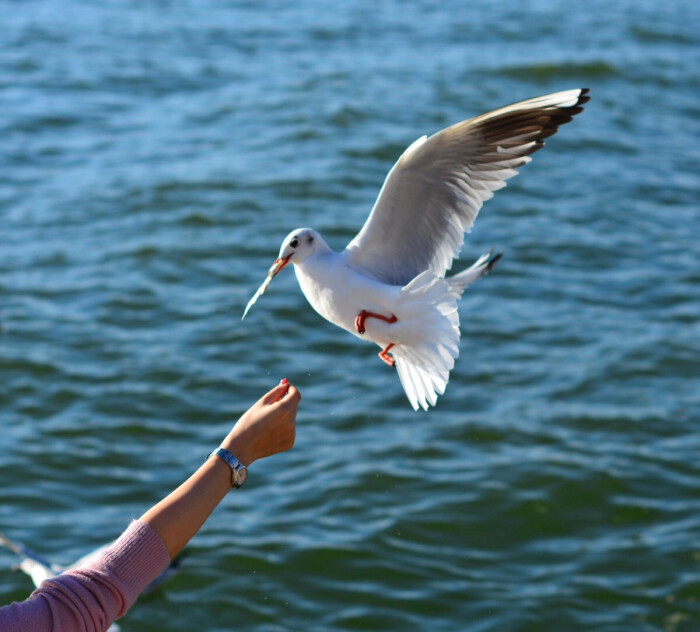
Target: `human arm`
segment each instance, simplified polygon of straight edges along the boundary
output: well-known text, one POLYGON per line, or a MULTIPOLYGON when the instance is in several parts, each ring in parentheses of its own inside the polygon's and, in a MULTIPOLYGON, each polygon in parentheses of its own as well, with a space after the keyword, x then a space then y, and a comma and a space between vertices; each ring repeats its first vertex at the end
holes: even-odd
MULTIPOLYGON (((107 629, 111 621, 124 615, 143 589, 165 569, 170 561, 199 529, 216 506, 231 488, 231 468, 218 457, 208 460, 178 488, 146 512, 140 520, 132 522, 120 538, 93 561, 45 582, 25 601, 0 608, 0 631, 5 632, 48 632, 55 630, 90 632, 107 629)), ((242 416, 221 444, 247 466, 259 459, 289 449, 294 444, 296 411, 301 397, 297 389, 284 381, 265 395, 242 416)))
MULTIPOLYGON (((155 530, 164 542, 172 559, 201 527, 215 508, 231 488, 231 469, 220 457, 206 460, 192 476, 169 495, 146 512, 140 519, 155 530)), ((220 445, 239 459, 244 465, 249 466, 257 460, 291 448, 295 438, 295 417, 301 395, 295 387, 283 381, 254 404, 239 420, 220 445)))

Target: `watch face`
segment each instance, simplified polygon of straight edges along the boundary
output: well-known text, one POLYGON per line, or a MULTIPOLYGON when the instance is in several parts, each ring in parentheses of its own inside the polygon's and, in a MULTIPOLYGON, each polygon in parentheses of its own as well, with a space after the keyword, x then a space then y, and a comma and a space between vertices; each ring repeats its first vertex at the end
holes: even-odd
POLYGON ((234 470, 234 477, 236 486, 240 487, 246 482, 248 474, 247 468, 241 467, 234 470))

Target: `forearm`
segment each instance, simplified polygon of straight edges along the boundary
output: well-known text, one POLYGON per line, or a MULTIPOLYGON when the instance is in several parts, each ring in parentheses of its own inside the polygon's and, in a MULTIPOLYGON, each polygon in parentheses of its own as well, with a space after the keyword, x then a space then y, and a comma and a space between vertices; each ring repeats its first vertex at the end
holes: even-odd
POLYGON ((151 508, 141 517, 142 521, 148 523, 158 534, 166 545, 171 559, 177 555, 191 538, 195 535, 216 507, 232 488, 231 481, 231 468, 219 458, 211 458, 206 460, 194 474, 165 498, 151 508))
MULTIPOLYGON (((144 514, 141 520, 149 524, 161 537, 172 559, 198 531, 219 503, 232 488, 231 468, 226 462, 216 456, 206 460, 202 466, 178 488, 144 514)), ((271 390, 243 415, 220 445, 240 460, 243 465, 249 466, 258 459, 289 449, 294 444, 296 410, 301 397, 297 389, 285 380, 281 384, 271 390)))

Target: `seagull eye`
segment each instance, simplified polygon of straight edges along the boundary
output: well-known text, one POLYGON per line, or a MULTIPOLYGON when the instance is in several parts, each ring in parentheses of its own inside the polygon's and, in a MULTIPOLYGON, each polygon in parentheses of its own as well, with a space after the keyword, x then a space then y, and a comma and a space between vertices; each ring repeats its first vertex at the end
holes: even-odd
POLYGON ((299 244, 299 242, 298 238, 295 237, 290 243, 290 245, 292 248, 296 248, 299 244))

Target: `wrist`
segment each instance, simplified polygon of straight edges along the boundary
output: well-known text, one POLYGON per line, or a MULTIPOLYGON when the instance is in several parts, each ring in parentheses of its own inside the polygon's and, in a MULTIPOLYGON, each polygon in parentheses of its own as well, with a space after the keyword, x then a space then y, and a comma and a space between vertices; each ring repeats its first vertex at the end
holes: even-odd
POLYGON ((210 475, 215 483, 217 489, 223 490, 222 496, 232 489, 232 484, 231 468, 226 462, 219 458, 210 454, 206 458, 202 467, 209 471, 210 475))
POLYGON ((220 445, 220 447, 226 450, 236 457, 244 466, 249 467, 256 459, 251 455, 250 451, 240 437, 228 435, 220 445))
POLYGON ((246 466, 234 455, 224 447, 218 447, 206 457, 206 461, 210 459, 224 463, 229 468, 230 482, 231 487, 238 488, 242 486, 246 482, 248 474, 246 466))

